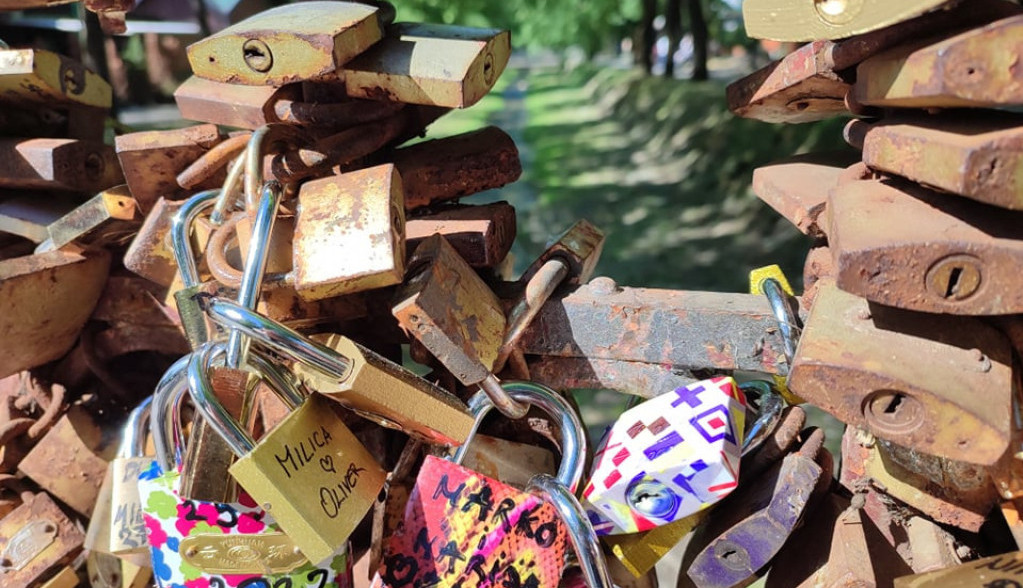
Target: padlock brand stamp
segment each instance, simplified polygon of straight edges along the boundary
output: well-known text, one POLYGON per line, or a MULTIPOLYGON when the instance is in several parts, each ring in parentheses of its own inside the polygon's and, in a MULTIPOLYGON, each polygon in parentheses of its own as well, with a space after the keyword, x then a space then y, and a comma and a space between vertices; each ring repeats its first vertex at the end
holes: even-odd
POLYGON ((0 556, 0 571, 21 570, 53 543, 57 534, 57 525, 51 521, 43 519, 32 521, 21 527, 10 539, 0 556))
POLYGON ((282 533, 264 533, 249 535, 236 535, 202 534, 186 537, 180 544, 180 552, 184 561, 207 573, 219 574, 264 573, 278 574, 291 572, 308 561, 288 536, 282 533))

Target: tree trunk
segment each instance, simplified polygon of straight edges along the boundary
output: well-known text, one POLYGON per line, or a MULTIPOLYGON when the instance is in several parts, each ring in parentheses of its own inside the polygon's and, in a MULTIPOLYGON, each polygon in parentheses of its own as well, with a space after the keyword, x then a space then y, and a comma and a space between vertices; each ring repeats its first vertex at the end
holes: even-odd
POLYGON ((656 40, 656 34, 653 23, 656 16, 657 8, 657 0, 643 0, 643 12, 640 25, 641 30, 640 41, 636 50, 639 52, 640 62, 645 72, 648 74, 652 73, 653 63, 653 51, 656 40))
POLYGON ((670 79, 674 78, 675 69, 674 54, 681 42, 682 36, 681 0, 667 0, 665 9, 666 29, 669 42, 668 53, 666 57, 664 77, 670 79))
POLYGON ((702 0, 687 0, 691 33, 693 38, 693 80, 708 80, 708 75, 707 63, 708 59, 708 27, 703 13, 702 0))

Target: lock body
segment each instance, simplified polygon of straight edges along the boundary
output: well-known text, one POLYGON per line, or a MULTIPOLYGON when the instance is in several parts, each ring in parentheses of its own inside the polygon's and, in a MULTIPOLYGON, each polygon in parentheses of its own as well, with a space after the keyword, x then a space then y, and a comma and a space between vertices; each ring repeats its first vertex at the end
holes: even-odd
POLYGON ((42 104, 61 107, 82 106, 106 109, 112 106, 112 88, 102 77, 87 69, 80 63, 58 54, 40 49, 8 49, 0 51, 0 100, 35 106, 42 104))
POLYGON ((105 243, 120 243, 131 237, 141 224, 141 218, 137 211, 136 203, 125 184, 103 191, 53 222, 47 228, 47 233, 55 248, 60 248, 73 241, 90 245, 101 245, 105 243))
POLYGON ((6 588, 33 588, 39 585, 41 580, 61 566, 70 563, 81 550, 85 535, 45 493, 39 493, 0 520, 0 559, 5 565, 0 568, 0 580, 6 588))
POLYGON ((113 148, 100 142, 62 138, 32 138, 28 139, 2 138, 0 142, 0 188, 7 188, 94 193, 124 183, 124 176, 117 162, 113 148))

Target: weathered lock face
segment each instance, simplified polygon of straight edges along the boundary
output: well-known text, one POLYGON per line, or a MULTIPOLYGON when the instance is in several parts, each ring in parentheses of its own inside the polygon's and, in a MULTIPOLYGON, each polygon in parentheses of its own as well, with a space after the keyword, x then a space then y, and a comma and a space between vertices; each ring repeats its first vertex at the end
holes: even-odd
POLYGON ((16 49, 0 51, 0 100, 7 102, 69 106, 85 106, 101 108, 109 108, 112 104, 112 88, 102 77, 87 69, 81 64, 63 56, 40 49, 16 49))
POLYGON ((401 283, 404 272, 404 212, 401 180, 393 165, 388 164, 304 183, 300 191, 293 245, 295 286, 300 297, 314 300, 401 283))
POLYGON ((174 91, 174 98, 182 117, 186 119, 254 130, 266 124, 280 122, 274 113, 274 103, 278 100, 301 98, 301 85, 289 85, 281 87, 267 86, 247 86, 210 80, 195 76, 191 76, 174 91))
POLYGON ((0 521, 0 580, 6 588, 32 588, 39 584, 38 579, 52 569, 70 562, 81 550, 85 535, 80 530, 45 493, 40 493, 10 513, 0 521))
POLYGON ((112 494, 111 499, 113 507, 110 513, 110 541, 109 552, 116 555, 134 554, 149 551, 146 541, 142 507, 138 491, 137 482, 140 474, 149 468, 153 458, 144 457, 117 458, 110 464, 112 483, 112 494))
POLYGON ((375 502, 384 482, 385 472, 339 418, 337 405, 319 394, 314 394, 263 437, 254 450, 231 466, 230 472, 248 492, 276 518, 283 529, 311 561, 322 561, 343 544, 375 502))
POLYGON ((0 145, 0 187, 36 190, 53 190, 75 192, 94 193, 124 183, 124 176, 111 147, 99 141, 78 140, 65 138, 2 138, 0 145))
POLYGON ((709 506, 727 495, 737 486, 740 454, 745 426, 745 398, 733 379, 724 377, 700 382, 648 400, 624 412, 606 434, 595 452, 591 478, 582 495, 592 506, 587 510, 598 534, 616 534, 644 531, 684 518, 709 506))
MULTIPOLYGON (((514 208, 505 201, 482 205, 457 205, 424 215, 408 218, 406 222, 406 242, 407 252, 412 252, 423 242, 435 233, 441 234, 462 258, 473 268, 494 268, 506 259, 516 235, 516 217, 514 208)), ((406 189, 406 208, 408 208, 409 184, 407 175, 402 174, 403 182, 406 189)))
POLYGON ((564 527, 555 509, 538 498, 434 456, 427 456, 405 511, 404 523, 392 535, 372 585, 376 587, 410 585, 414 583, 455 585, 458 581, 529 586, 556 586, 564 565, 564 557, 569 547, 564 527))
POLYGON ((103 191, 49 225, 46 229, 55 248, 60 248, 74 240, 84 244, 99 244, 126 240, 142 224, 135 202, 126 186, 122 185, 103 191))
POLYGON ((288 83, 321 77, 328 74, 381 39, 381 25, 376 7, 352 2, 312 2, 297 6, 286 5, 264 11, 189 46, 188 59, 196 76, 210 80, 240 84, 281 86, 288 83))
POLYGON ((385 99, 399 102, 460 108, 471 106, 488 93, 503 72, 511 52, 509 31, 490 29, 476 29, 458 26, 415 23, 399 23, 390 28, 385 39, 338 70, 349 96, 373 99, 385 99))

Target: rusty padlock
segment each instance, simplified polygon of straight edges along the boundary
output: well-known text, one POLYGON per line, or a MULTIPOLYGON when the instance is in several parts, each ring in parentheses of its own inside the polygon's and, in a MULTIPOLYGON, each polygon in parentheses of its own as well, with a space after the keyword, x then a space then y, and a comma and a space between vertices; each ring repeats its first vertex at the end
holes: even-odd
POLYGON ((87 193, 94 193, 124 183, 124 176, 115 156, 113 148, 101 142, 61 138, 0 138, 0 188, 11 188, 35 190, 52 190, 87 193))
POLYGON ((5 47, 0 52, 0 102, 65 107, 81 106, 107 110, 112 104, 112 88, 103 78, 70 58, 43 49, 10 49, 5 47))
POLYGON ((132 238, 141 224, 141 217, 138 212, 136 203, 126 185, 121 185, 103 191, 48 225, 47 230, 52 246, 59 249, 74 240, 83 245, 100 246, 106 244, 119 244, 132 238))
POLYGON ((71 562, 81 551, 85 535, 45 492, 40 492, 0 520, 0 580, 6 588, 35 588, 61 571, 61 567, 71 562))
POLYGON ((316 78, 332 73, 355 56, 360 54, 382 38, 382 29, 387 23, 381 21, 381 13, 376 6, 351 2, 320 2, 280 6, 261 12, 190 45, 186 51, 195 76, 216 81, 242 84, 279 86, 287 83, 316 78))
POLYGON ((502 201, 484 205, 459 205, 441 208, 422 215, 407 217, 405 226, 407 259, 411 257, 416 247, 435 233, 441 234, 465 261, 474 268, 495 268, 506 259, 516 235, 516 216, 514 207, 502 201))
POLYGON ((510 34, 507 30, 486 29, 417 23, 399 23, 390 27, 382 41, 339 68, 337 73, 349 96, 379 100, 457 108, 468 108, 488 93, 503 72, 511 53, 510 34))
POLYGON ((844 170, 858 160, 855 154, 847 152, 800 154, 799 155, 772 163, 754 170, 752 184, 755 195, 795 226, 800 232, 815 238, 826 237, 827 231, 825 210, 829 190, 838 184, 844 170))
POLYGON ((1004 454, 1010 439, 1013 371, 1010 345, 1001 333, 970 317, 937 317, 878 305, 842 291, 832 282, 822 282, 801 337, 788 382, 793 392, 850 425, 867 427, 874 435, 925 453, 983 465, 993 464, 1004 454), (942 357, 942 362, 929 361, 930 357, 942 357))

